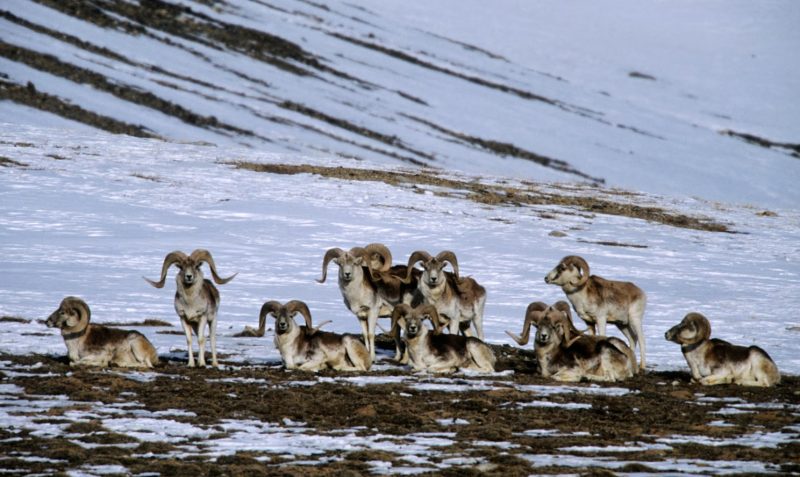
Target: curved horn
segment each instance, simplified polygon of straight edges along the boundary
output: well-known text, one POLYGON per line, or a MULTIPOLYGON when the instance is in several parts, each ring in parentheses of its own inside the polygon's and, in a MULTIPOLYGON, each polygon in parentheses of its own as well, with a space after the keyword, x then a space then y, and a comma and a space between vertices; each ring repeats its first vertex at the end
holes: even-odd
POLYGON ((394 337, 398 331, 397 327, 399 319, 407 316, 412 313, 412 309, 409 304, 402 303, 395 306, 392 313, 391 318, 391 333, 394 337))
POLYGON ((258 337, 263 337, 265 332, 266 326, 266 318, 269 313, 276 314, 281 310, 282 306, 279 302, 274 300, 265 302, 262 306, 259 315, 259 326, 254 335, 258 337))
POLYGON ((525 315, 525 320, 523 326, 522 334, 518 336, 508 331, 505 332, 515 341, 520 345, 523 346, 528 343, 530 336, 530 328, 532 324, 538 327, 538 324, 543 315, 543 312, 547 309, 547 305, 542 302, 532 302, 527 307, 525 315))
POLYGON ((159 288, 163 288, 168 270, 171 265, 175 263, 180 262, 188 258, 186 254, 180 251, 174 251, 169 253, 165 256, 164 261, 162 265, 161 276, 160 280, 156 282, 144 277, 143 278, 154 287, 159 288))
POLYGON ((418 250, 413 252, 410 256, 408 260, 407 267, 407 273, 403 283, 410 283, 411 279, 412 271, 413 266, 420 261, 429 262, 433 257, 427 252, 422 250, 418 250))
POLYGON ((209 251, 204 249, 196 249, 191 253, 190 258, 197 262, 204 262, 208 263, 212 276, 214 280, 217 284, 225 284, 232 280, 238 273, 238 272, 227 278, 222 278, 218 275, 214 261, 209 251))
POLYGON ((371 243, 364 248, 368 267, 382 272, 386 272, 390 270, 392 265, 392 256, 390 250, 383 243, 371 243), (373 266, 377 264, 380 266, 373 266))
POLYGON ((450 263, 453 268, 456 279, 459 279, 459 271, 457 259, 454 253, 448 249, 437 254, 436 259, 443 262, 446 261, 450 263))
POLYGON ((572 315, 571 314, 571 307, 569 303, 563 300, 560 300, 554 304, 553 308, 559 311, 564 312, 567 316, 567 317, 571 319, 572 315))
POLYGON ((441 333, 441 325, 440 321, 439 314, 434 305, 427 304, 417 307, 414 311, 415 314, 420 315, 426 315, 430 320, 433 325, 433 332, 437 335, 441 333))
POLYGON ((551 307, 565 314, 568 322, 570 334, 575 337, 584 333, 580 331, 575 327, 572 318, 571 307, 569 303, 563 300, 560 300, 551 307))
POLYGON ((560 319, 558 321, 561 330, 563 334, 563 339, 562 344, 565 348, 572 344, 572 339, 578 337, 573 335, 574 327, 569 319, 568 319, 566 314, 562 314, 560 319))
POLYGON ((705 316, 700 313, 695 312, 691 312, 686 315, 684 319, 688 319, 693 323, 696 329, 696 342, 707 340, 710 338, 711 332, 711 326, 709 320, 705 316))
POLYGON ((298 312, 303 315, 305 320, 305 324, 306 328, 305 333, 309 335, 314 333, 316 331, 313 326, 312 318, 308 306, 303 302, 299 300, 290 300, 285 306, 287 312, 291 315, 298 312))
POLYGON ((324 257, 322 267, 322 275, 321 279, 317 279, 317 283, 323 283, 326 281, 327 273, 327 269, 328 265, 331 260, 340 258, 345 252, 339 248, 332 248, 327 250, 324 257))
POLYGON ((578 267, 580 271, 581 275, 577 283, 572 283, 570 284, 576 287, 581 287, 586 284, 589 278, 590 274, 590 269, 588 264, 586 260, 579 256, 569 256, 562 260, 567 264, 570 264, 578 267))
POLYGON ((91 313, 90 309, 88 305, 85 301, 80 298, 72 296, 70 296, 63 299, 62 302, 61 307, 72 308, 77 309, 80 315, 86 317, 87 323, 91 317, 91 313))

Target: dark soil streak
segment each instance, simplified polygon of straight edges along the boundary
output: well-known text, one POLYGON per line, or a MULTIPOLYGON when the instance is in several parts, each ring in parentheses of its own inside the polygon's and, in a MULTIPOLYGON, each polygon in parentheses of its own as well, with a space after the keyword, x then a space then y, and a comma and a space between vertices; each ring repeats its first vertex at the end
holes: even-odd
POLYGON ((378 44, 349 36, 336 32, 326 31, 326 34, 350 43, 379 52, 402 61, 435 71, 495 90, 515 95, 523 99, 541 102, 558 108, 566 112, 608 125, 631 131, 635 133, 661 139, 663 138, 635 127, 609 121, 602 118, 603 113, 580 106, 553 99, 521 89, 487 80, 479 77, 466 74, 425 61, 405 52, 378 44))
MULTIPOLYGON (((345 120, 331 116, 304 105, 287 100, 282 102, 278 106, 327 123, 340 128, 383 143, 414 154, 434 162, 435 158, 433 155, 413 149, 406 145, 396 136, 391 136, 383 134, 355 124, 345 120)), ((408 158, 408 162, 421 166, 428 165, 421 161, 408 158)))
POLYGON ((524 99, 543 102, 550 105, 556 106, 563 105, 555 100, 523 90, 500 84, 491 82, 484 79, 460 73, 422 60, 402 51, 390 48, 374 43, 355 38, 339 33, 328 32, 329 35, 344 41, 373 50, 406 62, 455 77, 486 87, 500 91, 513 94, 524 99))
POLYGON ((452 189, 459 192, 450 196, 464 199, 463 191, 467 193, 466 198, 479 203, 494 205, 534 206, 539 205, 556 205, 577 208, 588 212, 622 216, 647 220, 671 226, 698 230, 718 232, 731 232, 727 226, 708 218, 690 216, 651 206, 642 206, 592 197, 551 193, 544 193, 531 186, 520 188, 463 181, 440 176, 431 169, 415 172, 393 170, 389 171, 368 169, 280 164, 263 164, 238 161, 229 164, 241 169, 278 174, 301 174, 306 173, 345 180, 382 182, 392 185, 424 185, 452 189))
POLYGON ((161 98, 155 95, 124 84, 110 82, 106 77, 100 74, 62 61, 51 55, 41 53, 0 41, 0 55, 9 59, 64 78, 79 84, 89 84, 98 89, 106 92, 126 101, 147 107, 177 118, 188 124, 220 132, 226 131, 246 136, 259 137, 253 132, 218 121, 214 116, 203 116, 190 111, 181 106, 161 98))
POLYGON ((769 149, 774 148, 786 150, 794 157, 800 158, 800 144, 792 143, 784 143, 772 141, 752 134, 738 132, 730 130, 724 130, 719 133, 738 138, 750 143, 769 149))
MULTIPOLYGON (((4 156, 0 156, 0 167, 18 167, 23 168, 28 167, 28 164, 17 161, 4 156)), ((2 90, 0 90, 0 99, 2 99, 2 90)))
POLYGON ((0 100, 8 100, 44 111, 50 112, 66 118, 70 119, 113 133, 145 138, 158 138, 158 136, 149 131, 143 126, 126 123, 107 117, 68 103, 58 97, 37 91, 31 82, 26 86, 0 80, 0 100))

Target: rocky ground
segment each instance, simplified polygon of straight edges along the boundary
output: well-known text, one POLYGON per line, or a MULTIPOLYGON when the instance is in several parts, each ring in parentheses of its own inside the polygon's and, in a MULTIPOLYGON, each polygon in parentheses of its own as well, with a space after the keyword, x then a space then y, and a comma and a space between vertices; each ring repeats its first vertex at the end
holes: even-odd
POLYGON ((690 383, 686 372, 651 372, 619 385, 558 385, 538 376, 533 353, 509 346, 495 347, 499 359, 497 375, 418 376, 387 362, 362 376, 323 372, 314 374, 284 371, 278 364, 229 364, 220 369, 188 369, 181 360, 164 361, 154 373, 70 368, 62 356, 1 356, 0 411, 11 424, 0 430, 0 463, 10 474, 61 473, 76 469, 89 474, 198 475, 349 475, 408 471, 449 475, 513 475, 579 473, 595 474, 656 472, 725 473, 800 473, 800 378, 787 376, 773 389, 758 389, 733 386, 703 387, 690 383), (274 429, 260 435, 242 429, 274 423, 274 429), (178 425, 190 431, 160 433, 165 427, 178 425), (282 445, 265 444, 269 438, 277 436, 282 445), (328 438, 333 442, 321 447, 316 440, 328 438))

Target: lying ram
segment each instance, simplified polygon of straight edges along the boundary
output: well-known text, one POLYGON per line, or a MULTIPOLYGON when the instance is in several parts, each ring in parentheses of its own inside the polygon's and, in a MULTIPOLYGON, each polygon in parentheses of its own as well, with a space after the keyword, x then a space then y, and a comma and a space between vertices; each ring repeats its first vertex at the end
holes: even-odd
POLYGON ((318 371, 324 369, 331 369, 341 371, 367 371, 371 366, 372 360, 366 346, 354 335, 325 332, 313 327, 311 314, 306 304, 298 300, 292 300, 283 305, 276 301, 268 301, 260 308, 258 336, 264 335, 266 317, 271 314, 275 319, 275 335, 274 342, 287 369, 297 369, 307 371, 318 371), (293 317, 299 313, 305 318, 305 326, 298 326, 293 317))
POLYGON ((709 321, 701 313, 688 313, 679 324, 673 327, 665 333, 665 339, 678 343, 689 366, 693 380, 705 385, 726 384, 730 383, 748 386, 771 386, 780 382, 780 374, 775 363, 764 350, 756 346, 747 347, 735 345, 720 339, 710 339, 711 327, 709 321))
POLYGON ((406 304, 399 304, 394 309, 392 316, 392 329, 396 332, 403 331, 410 364, 414 370, 441 373, 447 373, 465 369, 487 372, 494 372, 496 359, 490 347, 478 338, 462 336, 454 333, 444 334, 440 333, 439 324, 440 320, 436 308, 431 305, 423 305, 413 308, 406 304), (434 331, 429 331, 424 324, 424 319, 428 319, 434 324, 434 331))
POLYGON ((46 326, 53 328, 59 328, 67 348, 70 365, 75 366, 83 365, 104 367, 110 366, 151 368, 159 363, 155 348, 142 334, 136 331, 111 328, 90 323, 91 313, 89 306, 80 298, 70 296, 63 299, 58 308, 46 319, 46 326))
POLYGON ((633 352, 622 340, 612 337, 591 336, 585 335, 573 336, 570 331, 574 329, 568 314, 550 306, 538 321, 534 347, 542 375, 560 381, 575 382, 585 379, 592 381, 619 381, 632 377, 635 373, 636 360, 633 352))
POLYGON ((606 324, 611 323, 617 326, 627 339, 632 350, 638 344, 640 356, 639 369, 644 371, 646 363, 646 356, 645 338, 643 330, 643 319, 646 303, 646 295, 639 287, 629 282, 607 280, 599 276, 591 275, 588 263, 580 256, 567 256, 561 260, 557 266, 546 275, 544 282, 561 286, 571 304, 580 318, 586 322, 593 334, 606 336, 606 324))

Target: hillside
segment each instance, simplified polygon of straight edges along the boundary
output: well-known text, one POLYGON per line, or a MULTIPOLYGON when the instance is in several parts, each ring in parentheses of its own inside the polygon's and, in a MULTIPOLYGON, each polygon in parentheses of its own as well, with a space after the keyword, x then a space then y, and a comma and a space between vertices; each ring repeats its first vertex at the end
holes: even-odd
POLYGON ((584 187, 544 184, 499 177, 354 166, 349 160, 254 152, 250 149, 133 138, 102 133, 4 124, 0 133, 0 270, 0 442, 0 459, 16 473, 163 474, 329 475, 333 473, 530 475, 604 471, 710 475, 787 473, 797 470, 798 329, 786 311, 798 308, 798 213, 768 213, 758 209, 584 187), (344 307, 334 279, 319 285, 322 257, 326 249, 376 241, 387 243, 400 263, 414 250, 455 250, 462 274, 473 276, 487 288, 486 335, 498 358, 497 373, 444 376, 417 374, 388 360, 394 352, 384 338, 378 361, 367 374, 285 372, 272 340, 272 325, 263 339, 235 337, 247 325, 254 326, 264 300, 306 300, 316 321, 332 320, 325 330, 358 333, 358 323, 344 307), (503 331, 519 332, 528 302, 562 300, 561 289, 545 284, 542 277, 567 252, 585 255, 596 274, 637 282, 649 295, 645 324, 648 372, 617 385, 557 384, 537 374, 532 353, 513 344, 503 331), (188 369, 185 340, 173 308, 173 272, 164 290, 154 289, 140 277, 157 277, 167 251, 209 248, 222 275, 239 274, 222 287, 218 339, 222 369, 188 369), (708 315, 716 337, 766 348, 783 372, 783 382, 775 388, 705 387, 691 383, 678 346, 663 339, 664 332, 692 309, 708 315), (140 330, 154 343, 163 364, 152 371, 71 368, 65 364, 64 340, 41 322, 65 295, 80 295, 91 305, 93 322, 140 330))
POLYGON ((591 2, 437 1, 325 2, 274 0, 221 1, 7 0, 0 5, 0 467, 11 475, 584 475, 784 475, 800 472, 800 358, 798 354, 800 291, 800 97, 796 93, 799 5, 795 2, 591 2), (271 321, 263 338, 237 336, 246 326, 255 326, 264 301, 302 299, 327 332, 359 333, 359 324, 343 303, 332 263, 325 283, 318 283, 326 250, 364 245, 383 242, 401 264, 416 250, 455 252, 461 276, 471 276, 488 290, 484 321, 486 340, 498 359, 494 373, 419 374, 393 361, 393 345, 386 335, 379 336, 378 361, 365 373, 286 371, 274 343, 271 321), (614 384, 557 383, 540 375, 531 344, 519 348, 505 332, 520 333, 528 303, 564 300, 562 289, 544 282, 545 274, 570 253, 584 256, 597 276, 637 283, 646 293, 647 372, 614 384), (175 269, 161 290, 143 280, 157 278, 167 252, 209 249, 221 276, 238 275, 221 290, 218 337, 221 368, 187 368, 187 345, 173 305, 175 269), (782 372, 782 382, 770 389, 693 384, 679 347, 663 335, 692 310, 708 316, 715 337, 766 350, 782 372), (71 367, 63 338, 43 322, 67 294, 85 298, 95 323, 138 331, 152 341, 162 363, 153 370, 71 367))
POLYGON ((787 61, 799 39, 795 26, 800 10, 792 1, 753 6, 749 1, 693 6, 625 2, 610 10, 585 1, 578 10, 554 2, 525 6, 510 2, 447 1, 409 7, 403 2, 373 3, 288 1, 195 2, 41 1, 11 0, 0 9, 0 70, 4 74, 0 96, 0 121, 44 125, 78 124, 137 136, 249 146, 255 151, 338 157, 375 164, 428 166, 447 171, 486 172, 538 180, 594 183, 653 193, 696 197, 767 207, 795 207, 800 201, 795 183, 800 174, 800 136, 796 62, 787 61))

